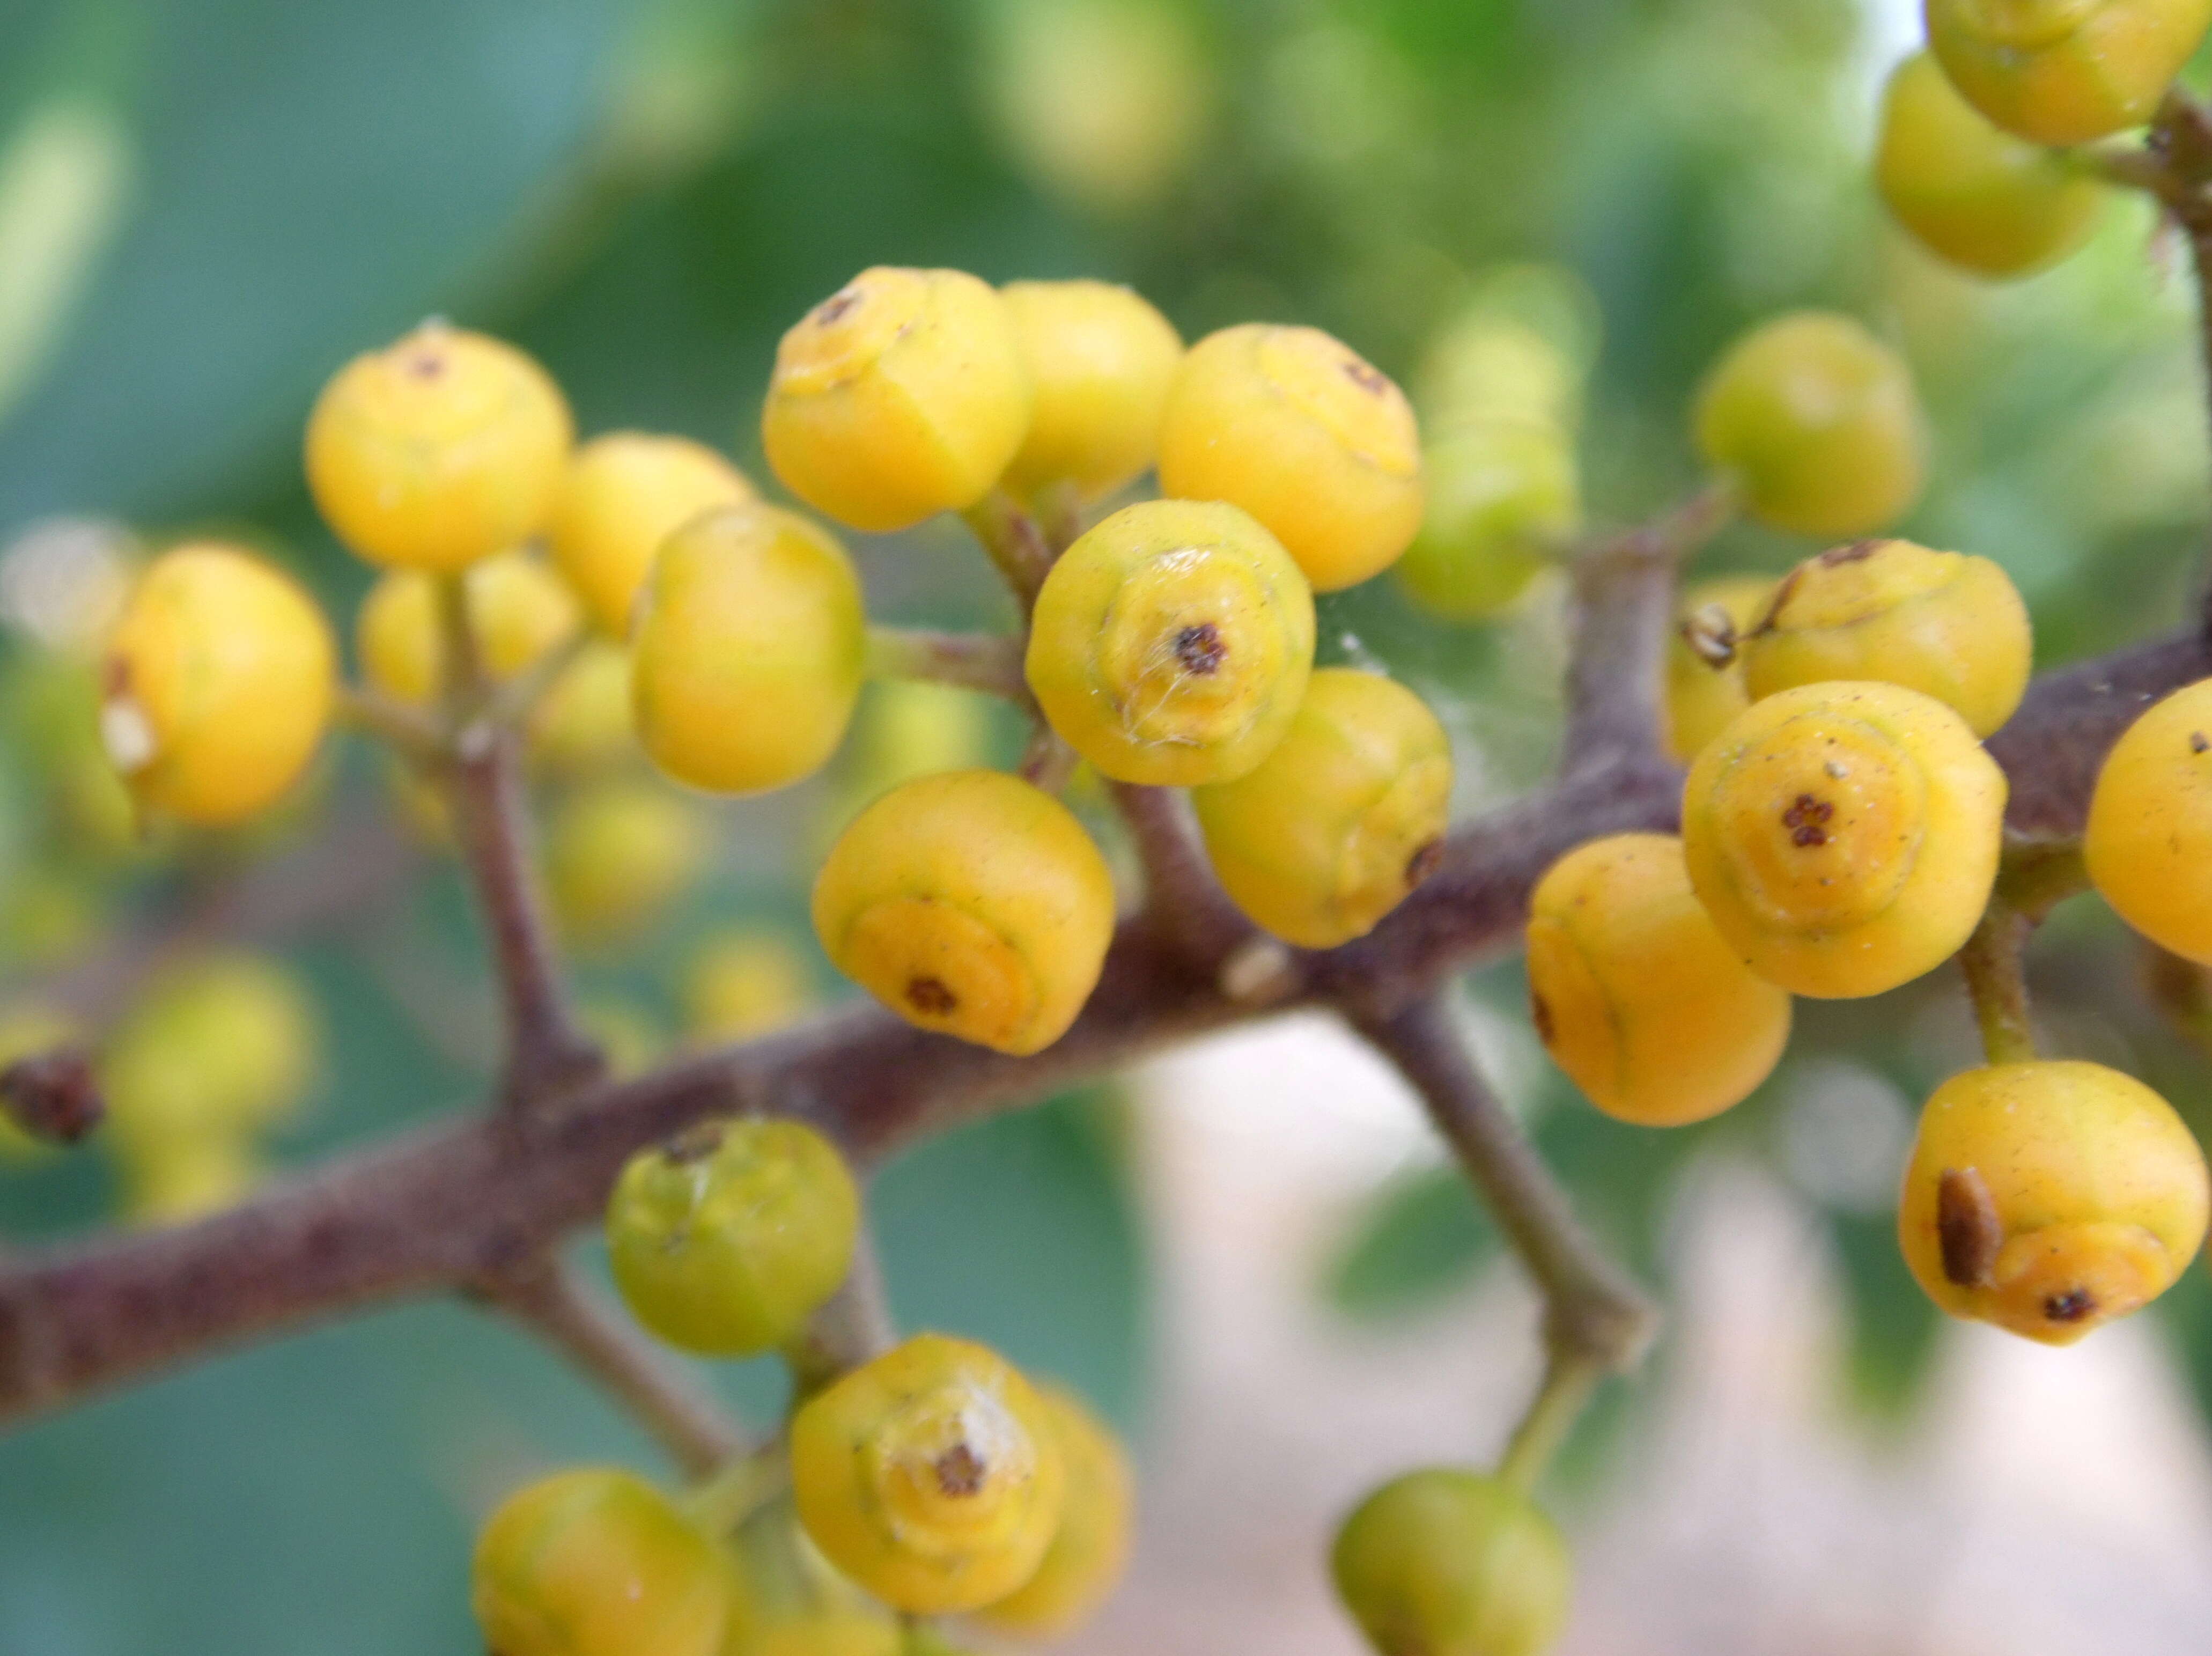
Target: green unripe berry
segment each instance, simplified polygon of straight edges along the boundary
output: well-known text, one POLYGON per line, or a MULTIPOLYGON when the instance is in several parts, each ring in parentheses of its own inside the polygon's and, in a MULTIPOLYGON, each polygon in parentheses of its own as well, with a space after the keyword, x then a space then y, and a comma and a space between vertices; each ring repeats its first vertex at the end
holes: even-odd
POLYGON ((117 1140, 142 1145, 264 1130, 298 1108, 313 1079, 321 1034, 313 1004, 292 971, 273 960, 246 953, 225 953, 179 962, 159 976, 110 1033, 102 1055, 101 1075, 109 1105, 109 1127, 117 1140))
POLYGON ((612 1273, 627 1304, 642 1324, 672 1344, 708 1356, 748 1356, 787 1342, 842 1282, 850 1264, 858 1225, 859 1194, 841 1155, 822 1135, 795 1121, 743 1118, 703 1124, 666 1143, 640 1151, 626 1164, 610 1199, 605 1224, 612 1273))
POLYGON ((1380 1656, 1538 1656, 1552 1646, 1565 1624, 1571 1591, 1571 1563, 1564 1541, 1553 1522, 1524 1495, 1493 1477, 1471 1470, 1435 1467, 1406 1474, 1377 1489, 1347 1518, 1335 1541, 1330 1564, 1339 1597, 1380 1656))
POLYGON ((2039 144, 2069 145, 2087 143, 2146 122, 2212 23, 2212 0, 1924 0, 1925 21, 1932 52, 1960 93, 1998 126, 2039 144))
POLYGON ((1493 417, 1462 422, 1429 446, 1424 454, 1427 495, 1422 527, 1393 572, 1413 599, 1431 612, 1454 619, 1480 619, 1494 615, 1519 598, 1562 543, 1579 527, 1583 513, 1575 454, 1562 427, 1544 422, 1493 417))

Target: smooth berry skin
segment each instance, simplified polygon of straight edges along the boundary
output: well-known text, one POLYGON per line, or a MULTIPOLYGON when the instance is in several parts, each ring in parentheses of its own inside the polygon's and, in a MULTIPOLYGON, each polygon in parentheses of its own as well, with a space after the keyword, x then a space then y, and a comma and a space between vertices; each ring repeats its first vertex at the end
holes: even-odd
POLYGON ((1000 294, 977 277, 957 271, 878 267, 866 270, 787 332, 781 343, 763 417, 763 438, 769 463, 786 487, 817 511, 852 528, 878 533, 904 529, 940 512, 963 510, 984 498, 1014 459, 1030 428, 1032 392, 1015 323, 1000 294))
POLYGON ((571 780, 603 771, 637 753, 636 729, 632 710, 632 667, 629 651, 605 639, 595 638, 585 642, 548 686, 532 713, 526 727, 526 752, 535 770, 542 776, 571 780))
POLYGON ((1662 734, 1668 756, 1686 765, 1749 703, 1741 649, 1732 646, 1727 661, 1716 662, 1691 644, 1688 630, 1706 611, 1717 606, 1736 640, 1748 633, 1772 596, 1775 582, 1765 575, 1722 576, 1686 589, 1678 605, 1668 647, 1662 734))
POLYGON ((1786 575, 1741 645, 1745 684, 1753 699, 1831 679, 1881 680, 1923 691, 1957 710, 1977 736, 1988 737, 2004 724, 2025 693, 2033 660, 2032 627, 2027 606, 2004 569, 1988 558, 1932 550, 1904 539, 1861 541, 1818 554, 1786 575))
POLYGON ((2203 1154, 2185 1124, 2164 1099, 2134 1078, 2094 1062, 2038 1061, 1989 1065, 1961 1072, 1942 1085, 1926 1104, 1904 1182, 1898 1217, 1900 1246, 1916 1277, 1936 1304, 1954 1317, 1988 1322, 2041 1343, 2063 1346, 2147 1304, 2175 1282, 2202 1245, 2212 1198, 2203 1154))
POLYGON ((1127 1454, 1112 1429, 1073 1394, 1051 1385, 1038 1385, 1036 1393, 1065 1466, 1065 1490, 1060 1522, 1040 1564, 1024 1586, 976 1612, 982 1623, 1024 1639, 1055 1640, 1073 1633, 1091 1618, 1123 1576, 1133 1541, 1134 1482, 1127 1454))
POLYGON ((1546 422, 1495 417, 1460 423, 1432 441, 1424 453, 1426 501, 1422 527, 1392 572, 1410 596, 1425 609, 1455 621, 1487 619, 1513 605, 1582 523, 1579 477, 1571 442, 1564 427, 1546 422))
POLYGON ((1127 485, 1155 464, 1166 399, 1182 362, 1181 337, 1154 307, 1128 288, 1093 281, 1009 283, 1001 289, 1034 389, 1029 430, 1004 476, 1005 486, 1023 496, 1054 483, 1071 484, 1083 500, 1099 499, 1127 485))
POLYGON ((859 1193, 841 1155, 817 1131, 793 1121, 749 1118, 711 1123, 632 1156, 610 1196, 605 1227, 614 1277, 626 1303, 643 1325, 672 1344, 701 1355, 744 1358, 788 1342, 843 1281, 853 1255, 859 1220, 859 1193))
POLYGON ((1426 350, 1411 387, 1424 431, 1431 443, 1467 424, 1500 420, 1547 426, 1571 436, 1581 423, 1587 358, 1595 348, 1595 320, 1581 308, 1595 301, 1572 279, 1562 289, 1555 271, 1534 276, 1536 304, 1549 314, 1550 330, 1481 304, 1440 332, 1426 350))
POLYGON ((1919 496, 1925 479, 1925 420, 1903 358, 1853 320, 1833 313, 1807 311, 1784 314, 1755 328, 1732 344, 1708 374, 1697 396, 1692 421, 1698 450, 1711 466, 1739 484, 1747 510, 1774 527, 1799 533, 1839 539, 1874 533, 1901 516, 1919 496))
POLYGON ((1924 0, 1924 16, 1931 52, 1960 94, 1996 125, 2036 144, 2059 146, 2085 143, 2146 123, 2212 24, 2212 0, 1924 0))
POLYGON ((1571 1590, 1571 1562, 1565 1543, 1553 1522, 1524 1495, 1488 1475, 1468 1470, 1431 1467, 1406 1474, 1375 1489, 1344 1523, 1331 1550, 1331 1568, 1338 1596, 1379 1656, 1539 1656, 1554 1643, 1566 1620, 1571 1590))
POLYGON ((757 498, 752 484, 732 463, 708 446, 681 436, 618 430, 593 438, 574 451, 556 490, 546 529, 553 563, 580 598, 594 627, 616 641, 628 636, 638 594, 644 588, 662 543, 692 519, 710 509, 740 505, 757 498))
POLYGON ((319 508, 341 542, 371 563, 447 574, 522 543, 544 527, 574 438, 570 412, 559 388, 539 365, 516 348, 483 335, 431 321, 384 349, 356 358, 337 374, 321 392, 307 427, 305 457, 308 483, 319 508))
POLYGON ((507 1497, 480 1531, 471 1564, 471 1605, 488 1647, 503 1656, 719 1656, 731 1597, 727 1568, 709 1537, 690 1524, 659 1491, 626 1470, 584 1467, 550 1476, 507 1497))
POLYGON ((1995 125, 1960 94, 1932 57, 1923 52, 1905 59, 1893 73, 1886 90, 1875 165, 1875 183, 1889 210, 1911 235, 1942 259, 1988 278, 2009 280, 2046 268, 2079 248, 2094 230, 2106 193, 2094 175, 2075 161, 2026 141, 1995 125))
POLYGON ((320 1020, 307 989, 290 969, 273 959, 240 950, 185 959, 157 975, 107 1037, 101 1056, 102 1081, 109 1100, 109 1129, 115 1140, 139 1142, 265 1130, 296 1113, 314 1082, 322 1043, 320 1020))
POLYGON ((1445 831, 1453 773, 1449 740, 1432 712, 1410 690, 1381 676, 1343 667, 1314 672, 1302 704, 1282 739, 1255 770, 1235 780, 1195 788, 1191 795, 1210 861, 1228 894, 1247 916, 1274 935, 1301 947, 1324 949, 1366 934, 1415 887, 1437 854, 1445 831))
POLYGON ((737 926, 713 933, 696 945, 686 963, 682 984, 685 1036, 695 1045, 710 1046, 748 1039, 795 1023, 818 999, 811 967, 793 941, 779 928, 737 926))
POLYGON ((1180 500, 1226 502, 1243 509, 1267 528, 1299 564, 1316 591, 1334 591, 1362 582, 1396 562, 1421 526, 1423 490, 1419 433, 1411 405, 1395 383, 1339 341, 1313 328, 1247 324, 1210 334, 1188 350, 1170 393, 1160 435, 1158 476, 1163 494, 1180 500))
POLYGON ((191 542, 162 554, 143 573, 108 642, 103 669, 101 728, 108 754, 141 809, 199 826, 228 826, 244 822, 274 806, 304 775, 327 727, 336 683, 336 650, 329 624, 303 589, 249 551, 215 542, 191 542))
POLYGON ((1272 535, 1244 511, 1224 503, 1154 501, 1123 508, 1079 537, 1055 563, 1037 598, 1024 666, 1027 683, 1054 730, 1107 777, 1150 785, 1190 785, 1231 779, 1252 770, 1282 738, 1303 699, 1314 654, 1314 600, 1305 576, 1272 535))
POLYGON ((2172 952, 2202 964, 2212 964, 2212 679, 2177 690, 2149 708, 2123 734, 2102 764, 2092 795, 2081 848, 2094 887, 2129 927, 2172 952))
POLYGON ((793 1417, 789 1434, 793 1492, 799 1517, 811 1539, 845 1575, 896 1609, 915 1614, 944 1614, 978 1609, 1012 1592, 1035 1574, 1061 1523, 1065 1466, 1050 1416, 1023 1374, 988 1348, 927 1332, 913 1336, 815 1395, 793 1417))
MULTIPOLYGON (((492 683, 507 682, 573 636, 582 623, 578 602, 566 585, 538 560, 517 551, 495 555, 470 567, 463 575, 465 606, 483 673, 492 683)), ((393 570, 380 577, 363 600, 356 619, 356 652, 363 673, 374 687, 396 701, 417 706, 433 703, 448 689, 447 654, 434 578, 416 570, 393 570)))
POLYGON ((1917 691, 1877 682, 1844 681, 1800 686, 1754 703, 1700 753, 1686 781, 1682 817, 1684 850, 1692 886, 1716 927, 1755 971, 1792 993, 1820 999, 1876 995, 1929 971, 1963 946, 1985 908, 1996 872, 2007 791, 2006 777, 1955 711, 1917 691))
POLYGON ((843 739, 863 682, 866 624, 859 579, 843 548, 830 534, 793 512, 752 502, 710 512, 690 521, 664 544, 643 599, 632 649, 633 706, 636 728, 647 753, 665 773, 696 788, 724 795, 752 795, 791 785, 822 768, 843 739))
POLYGON ((704 869, 713 832, 697 802, 647 778, 617 776, 583 787, 558 801, 547 822, 543 855, 548 898, 557 928, 564 939, 583 947, 609 947, 635 937, 651 927, 704 869))
POLYGON ((1006 1053, 1031 1054, 1056 1041, 1079 1014, 1097 981, 1115 924, 1112 874, 1079 821, 1054 798, 1017 777, 986 770, 925 776, 893 788, 855 817, 827 855, 812 889, 812 920, 824 951, 837 967, 908 1022, 1006 1053))
POLYGON ((1679 838, 1631 832, 1587 842, 1552 865, 1532 893, 1526 958, 1534 1022, 1547 1049, 1593 1104, 1609 1115, 1640 1126, 1666 1127, 1705 1120, 1740 1103, 1771 1075, 1786 1045, 1791 1020, 1790 995, 1751 971, 1722 935, 1692 892, 1679 838))

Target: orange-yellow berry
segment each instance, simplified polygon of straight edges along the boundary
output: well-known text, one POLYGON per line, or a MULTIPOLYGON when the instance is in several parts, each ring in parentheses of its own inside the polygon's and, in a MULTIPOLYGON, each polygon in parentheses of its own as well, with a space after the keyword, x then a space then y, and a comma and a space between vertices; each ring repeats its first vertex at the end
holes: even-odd
POLYGON ((855 529, 885 532, 908 527, 937 513, 971 507, 992 490, 1018 452, 1030 423, 1031 388, 1013 318, 997 290, 964 271, 876 266, 864 271, 788 331, 781 343, 762 422, 769 461, 787 487, 813 508, 855 529))
POLYGON ((1571 1586, 1571 1560, 1556 1526, 1526 1495, 1492 1476, 1455 1468, 1428 1468, 1406 1474, 1374 1490, 1345 1522, 1334 1544, 1330 1566, 1339 1597, 1380 1656, 1539 1656, 1553 1644, 1566 1620, 1571 1586))
POLYGON ((1997 125, 2037 143, 2063 146, 2087 143, 2146 122, 2212 23, 2212 0, 1925 0, 1925 22, 1933 54, 1959 92, 1997 125))
POLYGON ((1008 487, 1024 494, 1049 483, 1068 482, 1086 499, 1099 498, 1126 485, 1154 464, 1166 399, 1183 356, 1181 338, 1156 308, 1128 288, 1094 281, 1015 282, 1001 289, 1033 385, 1034 401, 1029 429, 1004 478, 1008 487))
POLYGON ((686 965, 682 985, 687 1038, 696 1044, 743 1040, 788 1026, 806 1012, 817 999, 811 970, 794 941, 779 928, 736 928, 711 935, 695 947, 686 965))
POLYGON ((619 640, 629 631, 635 602, 664 540, 690 521, 710 508, 739 504, 754 498, 754 490, 740 471, 717 451, 685 437, 623 431, 595 437, 575 450, 566 467, 551 509, 547 533, 554 563, 583 601, 591 620, 601 631, 619 640))
POLYGON ((1304 694, 1314 649, 1314 602, 1305 577, 1270 533, 1235 505, 1158 500, 1123 508, 1081 536, 1054 565, 1036 604, 1024 667, 1028 684, 1054 730, 1105 776, 1142 784, 1186 785, 1231 779, 1253 770, 1283 737, 1304 694))
POLYGON ((1194 788, 1192 797, 1210 860, 1227 893, 1249 918, 1275 935, 1301 947, 1323 949, 1364 935, 1412 891, 1437 859, 1447 820, 1453 773, 1449 740, 1435 716, 1416 695, 1389 679, 1354 669, 1329 668, 1312 673, 1302 704, 1281 740, 1257 767, 1239 778, 1194 788))
POLYGON ((495 338, 431 321, 385 349, 355 358, 325 386, 310 417, 306 437, 307 476, 317 505, 339 539, 370 563, 447 574, 519 544, 544 527, 574 439, 571 416, 559 388, 532 357, 495 338))
POLYGON ((1065 1468, 1051 1417, 1021 1373, 982 1345, 921 1333, 848 1374, 809 1400, 792 1420, 789 1435, 793 1489, 799 1514, 809 1535, 834 1564, 857 1584, 897 1609, 919 1615, 974 1610, 1006 1597, 1035 1574, 1060 1523, 1065 1468))
POLYGON ((1956 953, 1983 914, 1996 872, 2007 788, 2004 775, 1954 710, 1917 691, 1877 682, 1841 681, 1792 688, 1753 703, 1700 753, 1685 787, 1681 827, 1688 872, 1697 895, 1723 937, 1760 975, 1796 994, 1828 999, 1872 995, 1918 977, 1956 953))
POLYGON ((1992 1064, 1954 1075, 1930 1097, 1923 1111, 1899 1207, 1899 1240, 1907 1262, 1929 1297, 1951 1315, 1989 1322, 2045 1344, 2063 1345, 2156 1298, 2178 1278, 2201 1245, 2211 1198, 2203 1154, 2179 1116, 2156 1093, 2127 1075, 2089 1062, 2035 1061, 1992 1064))
POLYGON ((1823 680, 1870 679, 1901 685, 1933 697, 1958 711, 1978 736, 1988 736, 2006 722, 2025 691, 2032 661, 2032 631, 2027 609, 2004 569, 1988 558, 1931 550, 1905 539, 1863 540, 1830 550, 1806 561, 1783 579, 1761 617, 1741 642, 1745 685, 1753 699, 1823 680))
POLYGON ((1298 563, 1316 591, 1332 591, 1362 582, 1396 561, 1421 525, 1423 490, 1419 435, 1412 407, 1395 384, 1341 343, 1315 328, 1247 324, 1208 335, 1188 351, 1170 393, 1160 437, 1158 471, 1163 493, 1182 500, 1228 502, 1265 525, 1298 563))
POLYGON ((644 598, 633 647, 634 709, 638 734, 653 760, 671 776, 696 788, 726 794, 749 794, 787 786, 822 767, 842 740, 860 689, 866 648, 866 623, 859 581, 842 546, 828 533, 797 514, 754 502, 696 517, 665 543, 644 598))
POLYGON ((1899 356, 1847 316, 1810 311, 1784 314, 1754 329, 1735 343, 1709 373, 1698 394, 1694 415, 1696 441, 1707 462, 1737 482, 1748 511, 1778 528, 1833 539, 1869 533, 1884 527, 1908 509, 1921 492, 1925 473, 1923 418, 1908 369, 1899 356))
POLYGON ((896 787, 859 814, 826 857, 812 892, 812 919, 824 951, 838 968, 911 1023, 1012 1054, 1033 1053, 1056 1040, 1082 1008, 1098 977, 1114 923, 1112 878, 1103 858, 1073 815, 1054 798, 1020 779, 992 770, 963 770, 922 777, 896 787))
POLYGON ((1513 603, 1581 525, 1580 484, 1572 445, 1565 428, 1547 422, 1492 417, 1462 422, 1433 441, 1424 454, 1428 495, 1422 527, 1393 573, 1416 601, 1436 613, 1455 619, 1481 619, 1496 614, 1513 603))
POLYGON ((586 641, 549 685, 531 715, 527 728, 527 750, 532 761, 543 773, 571 777, 602 769, 635 752, 635 728, 632 711, 631 658, 627 649, 599 637, 586 641))
POLYGON ((1750 703, 1744 679, 1741 641, 1765 607, 1776 584, 1765 576, 1726 576, 1699 583, 1685 592, 1678 606, 1668 650, 1664 720, 1667 752, 1678 762, 1687 764, 1750 703))
POLYGON ((2142 714, 2120 738, 2104 761, 2091 798, 2082 849, 2091 881, 2116 912, 2134 929, 2177 954, 2212 965, 2212 679, 2177 690, 2142 714))
MULTIPOLYGON (((538 560, 518 551, 497 554, 469 568, 462 577, 470 628, 483 673, 495 684, 512 679, 572 636, 581 624, 577 601, 568 588, 538 560)), ((356 619, 356 648, 368 680, 386 695, 403 703, 422 705, 434 701, 447 689, 447 643, 434 577, 416 570, 392 570, 380 578, 364 600, 356 619)))
POLYGON ((328 622, 293 581, 242 549, 196 541, 166 552, 144 570, 108 643, 100 727, 109 756, 141 807, 201 826, 235 824, 269 807, 300 778, 314 753, 329 717, 335 682, 335 648, 328 622))
POLYGON ((1134 1499, 1133 1481, 1126 1455, 1113 1430, 1071 1392, 1042 1385, 1036 1389, 1048 1424, 1058 1445, 1065 1469, 1065 1491, 1060 1523, 1041 1563, 1023 1587, 978 1612, 982 1622, 1018 1636, 1055 1639, 1073 1631, 1094 1612, 1120 1580, 1130 1551, 1134 1499))

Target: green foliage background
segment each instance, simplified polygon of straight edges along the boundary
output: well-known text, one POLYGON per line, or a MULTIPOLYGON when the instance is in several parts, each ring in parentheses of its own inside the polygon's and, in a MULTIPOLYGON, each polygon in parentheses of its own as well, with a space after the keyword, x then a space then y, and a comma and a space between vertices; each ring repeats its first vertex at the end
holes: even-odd
MULTIPOLYGON (((49 512, 114 512, 155 530, 243 523, 271 536, 343 616, 367 582, 316 525, 298 478, 297 436, 313 390, 339 361, 434 312, 518 338, 562 379, 586 431, 623 424, 695 433, 757 465, 757 399, 781 327, 866 263, 952 263, 994 278, 1090 273, 1136 283, 1189 334, 1253 316, 1319 323, 1401 375, 1487 263, 1557 259, 1589 283, 1606 321, 1583 457, 1601 515, 1641 516, 1692 481, 1680 414, 1705 362, 1746 322, 1788 305, 1837 304, 1908 347, 1938 422, 1937 482, 1906 531, 2001 558, 2032 600, 2045 664, 2124 642, 2180 614, 2204 518, 2203 435, 2184 295, 2145 210, 2117 204, 2092 248, 2054 274, 2000 293, 1950 277, 1897 241, 1863 176, 1880 40, 1843 0, 1200 0, 1167 8, 1202 92, 1203 133, 1188 163, 1139 200, 1101 209, 1057 184, 1003 113, 1024 36, 1061 0, 10 0, 0 9, 0 146, 57 96, 82 97, 118 125, 131 161, 121 216, 0 419, 0 537, 49 512)), ((404 1308, 216 1362, 0 1440, 0 1650, 73 1656, 167 1650, 352 1653, 471 1649, 464 1581, 471 1507, 524 1466, 645 1448, 581 1384, 507 1330, 453 1305, 404 1308)), ((1087 1096, 956 1135, 889 1169, 876 1194, 902 1318, 978 1333, 1138 1419, 1149 1368, 1146 1258, 1109 1099, 1087 1096)), ((1602 1228, 1655 1275, 1667 1208, 1691 1159, 1720 1149, 1802 1173, 1808 1067, 1844 1054, 1916 1099, 1961 1057, 1964 1021, 1938 983, 1866 1007, 1805 1008, 1790 1064, 1761 1098, 1711 1128, 1656 1136, 1599 1118, 1553 1078, 1530 1090, 1544 1143, 1602 1228)), ((1470 807, 1498 799, 1541 770, 1556 711, 1542 625, 1450 630, 1423 620, 1386 581, 1323 604, 1328 650, 1375 655, 1444 706, 1471 756, 1470 807)), ((301 951, 334 1026, 323 1096, 285 1154, 305 1160, 467 1102, 481 1076, 434 1047, 350 947, 301 951)), ((2126 940, 2081 903, 2039 945, 2035 967, 2075 1050, 2134 1066, 2203 1124, 2212 1105, 2201 1057, 2146 1014, 2126 940)), ((1419 1172, 1384 1193, 1321 1277, 1350 1316, 1419 1316, 1488 1252, 1490 1235, 1455 1181, 1419 1172)), ((1880 1196, 1808 1186, 1828 1214, 1853 1309, 1855 1392, 1892 1416, 1908 1403, 1930 1347, 1931 1319, 1898 1261, 1880 1196)), ((927 532, 862 550, 874 606, 897 620, 961 624, 992 615, 980 563, 927 532)), ((799 815, 775 802, 727 813, 735 853, 686 927, 736 913, 795 917, 799 815)), ((0 1236, 33 1236, 91 1222, 108 1200, 97 1163, 0 1172, 0 1236)), ((2195 1272, 2160 1313, 2212 1397, 2212 1294, 2195 1272)), ((441 880, 416 904, 446 971, 469 970, 459 892, 441 880)), ((1810 548, 1745 530, 1716 548, 1710 566, 1778 569, 1810 548)), ((1471 985, 1503 1009, 1518 1007, 1517 974, 1504 968, 1471 985)), ((757 1412, 774 1403, 768 1377, 740 1370, 727 1380, 757 1412)), ((651 992, 650 954, 597 975, 651 992)))

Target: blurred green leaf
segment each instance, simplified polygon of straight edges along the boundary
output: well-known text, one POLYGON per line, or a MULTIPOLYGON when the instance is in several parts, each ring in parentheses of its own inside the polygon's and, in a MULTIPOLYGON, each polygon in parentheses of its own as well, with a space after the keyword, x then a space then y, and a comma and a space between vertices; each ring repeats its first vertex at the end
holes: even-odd
POLYGON ((1464 1284, 1497 1247, 1498 1237, 1457 1167, 1425 1169, 1396 1179, 1370 1200, 1326 1266, 1324 1290, 1338 1309, 1358 1318, 1379 1318, 1416 1311, 1446 1297, 1464 1284))

